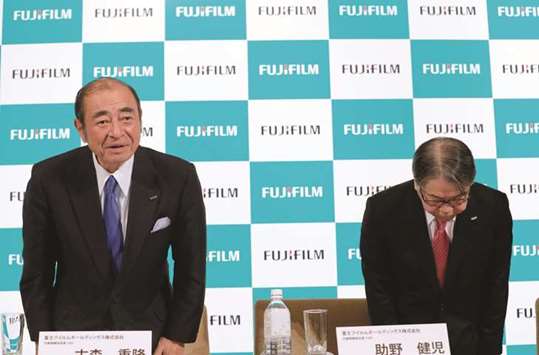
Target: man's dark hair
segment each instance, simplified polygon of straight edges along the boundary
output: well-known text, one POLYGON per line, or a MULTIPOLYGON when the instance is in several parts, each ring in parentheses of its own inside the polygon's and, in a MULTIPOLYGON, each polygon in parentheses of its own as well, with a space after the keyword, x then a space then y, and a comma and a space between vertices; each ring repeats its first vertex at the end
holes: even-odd
POLYGON ((93 92, 101 90, 111 89, 112 84, 118 84, 123 86, 129 89, 136 101, 139 114, 140 117, 142 113, 141 107, 140 100, 134 88, 126 83, 120 80, 114 78, 106 77, 101 77, 90 82, 85 85, 77 92, 74 109, 76 118, 84 125, 84 101, 87 96, 93 92))
POLYGON ((476 174, 476 170, 473 155, 469 148, 461 141, 455 138, 443 137, 438 137, 429 140, 420 145, 417 149, 414 155, 412 169, 415 182, 421 187, 428 179, 440 177, 451 183, 453 183, 461 190, 473 183, 476 174))

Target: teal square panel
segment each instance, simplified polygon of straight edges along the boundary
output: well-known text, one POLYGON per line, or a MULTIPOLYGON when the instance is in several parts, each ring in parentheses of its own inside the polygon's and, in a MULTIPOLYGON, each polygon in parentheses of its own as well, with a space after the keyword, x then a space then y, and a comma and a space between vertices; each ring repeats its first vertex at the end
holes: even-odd
POLYGON ((207 232, 208 245, 207 250, 207 287, 251 287, 251 258, 250 225, 209 225, 207 232))
POLYGON ((328 41, 250 41, 248 45, 249 75, 249 99, 292 99, 315 98, 330 98, 328 41))
POLYGON ((475 159, 476 171, 476 176, 475 181, 479 182, 488 186, 492 188, 497 189, 497 167, 495 159, 475 159))
POLYGON ((403 159, 412 158, 414 151, 414 130, 412 100, 336 100, 332 101, 333 119, 334 159, 403 159))
POLYGON ((361 224, 359 223, 340 223, 336 225, 337 251, 337 259, 338 281, 338 285, 365 285, 361 265, 361 259, 359 247, 361 224))
POLYGON ((80 42, 82 35, 82 0, 5 0, 3 12, 3 44, 40 43, 80 42))
POLYGON ((262 163, 251 163, 251 209, 252 223, 323 222, 330 222, 334 221, 333 167, 332 162, 264 162, 262 163))
POLYGON ((162 42, 154 42, 142 43, 96 43, 84 44, 83 49, 83 77, 84 83, 102 77, 109 77, 116 78, 125 82, 134 87, 141 100, 162 100, 164 97, 164 50, 162 42))
POLYGON ((245 161, 249 159, 247 108, 247 101, 222 101, 206 102, 166 102, 166 152, 194 161, 245 161))
POLYGON ((502 158, 525 157, 539 157, 539 100, 535 99, 511 99, 509 100, 494 100, 494 107, 496 131, 497 151, 497 157, 502 158))
POLYGON ((513 236, 512 256, 510 274, 510 281, 532 281, 537 280, 537 271, 539 268, 539 221, 535 220, 521 220, 519 221, 514 221, 513 230, 513 236))
POLYGON ((474 97, 492 97, 488 41, 468 40, 413 40, 412 45, 412 61, 414 98, 444 98, 453 97, 457 98, 474 97))
POLYGON ((245 0, 167 0, 166 5, 166 40, 206 40, 229 39, 246 39, 246 27, 245 0))
MULTIPOLYGON (((283 291, 283 297, 285 304, 287 299, 332 299, 337 298, 337 287, 289 287, 287 288, 281 288, 283 291)), ((271 288, 253 288, 253 304, 260 300, 270 300, 271 292, 271 288)), ((278 285, 273 288, 280 288, 278 285)))
POLYGON ((0 291, 15 291, 19 290, 19 282, 21 277, 23 261, 22 254, 22 231, 19 229, 0 229, 0 291))
POLYGON ((536 345, 508 345, 506 348, 506 355, 536 355, 536 345))
POLYGON ((490 39, 539 39, 539 0, 487 0, 488 12, 488 19, 490 35, 490 39))
POLYGON ((404 0, 338 0, 329 2, 330 38, 343 39, 356 39, 371 38, 376 39, 405 38, 409 38, 407 1, 404 0))
POLYGON ((5 105, 0 107, 1 112, 0 129, 0 165, 13 164, 31 164, 52 156, 80 146, 81 142, 78 133, 73 124, 74 114, 72 104, 40 104, 38 105, 5 105))

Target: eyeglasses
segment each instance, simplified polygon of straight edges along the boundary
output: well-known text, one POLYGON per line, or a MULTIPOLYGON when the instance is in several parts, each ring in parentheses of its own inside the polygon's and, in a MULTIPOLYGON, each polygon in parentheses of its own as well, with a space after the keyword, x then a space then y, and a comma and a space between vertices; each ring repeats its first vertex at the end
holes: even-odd
POLYGON ((426 198, 424 192, 420 186, 419 188, 419 192, 422 199, 425 204, 431 207, 438 208, 446 204, 447 204, 454 208, 458 207, 467 202, 469 198, 469 191, 465 191, 458 195, 449 199, 433 198, 426 198))

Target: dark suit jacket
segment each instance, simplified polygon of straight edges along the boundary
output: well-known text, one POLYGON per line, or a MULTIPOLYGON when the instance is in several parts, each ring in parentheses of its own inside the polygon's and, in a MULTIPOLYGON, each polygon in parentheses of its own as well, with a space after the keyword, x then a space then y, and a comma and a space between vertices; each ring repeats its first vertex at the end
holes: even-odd
POLYGON ((379 193, 368 199, 362 225, 360 246, 370 318, 373 324, 402 324, 447 322, 452 355, 501 354, 502 337, 508 294, 508 280, 512 238, 512 221, 505 194, 477 183, 472 184, 467 209, 456 218, 448 260, 444 289, 440 288, 436 277, 434 259, 424 210, 412 182, 408 181, 379 193))
POLYGON ((107 246, 95 171, 90 150, 85 146, 46 160, 35 165, 26 191, 23 210, 24 267, 20 284, 20 289, 31 338, 37 341, 40 331, 63 330, 152 330, 152 347, 161 335, 178 342, 191 342, 195 340, 204 303, 206 242, 205 213, 200 185, 194 166, 184 160, 141 147, 135 153, 131 184, 127 227, 121 272, 115 275, 107 246), (160 217, 170 217, 171 225, 154 233, 149 232, 160 217), (172 288, 169 280, 167 257, 170 246, 174 262, 174 275, 172 288))

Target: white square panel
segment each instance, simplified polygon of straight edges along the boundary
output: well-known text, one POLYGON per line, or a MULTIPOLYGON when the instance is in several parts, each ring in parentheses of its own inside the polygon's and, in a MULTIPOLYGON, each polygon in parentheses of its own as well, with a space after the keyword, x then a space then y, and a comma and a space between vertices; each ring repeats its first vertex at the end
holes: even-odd
POLYGON ((248 162, 196 162, 197 171, 202 187, 206 212, 206 219, 208 224, 249 224, 251 220, 250 216, 251 212, 250 207, 250 168, 248 162))
POLYGON ((330 63, 331 95, 333 99, 351 99, 392 98, 412 98, 412 78, 410 40, 330 40, 330 63))
POLYGON ((335 214, 336 222, 361 222, 363 217, 367 198, 390 187, 405 181, 412 179, 412 162, 408 159, 400 159, 398 160, 344 160, 334 161, 334 184, 335 206, 335 214))
POLYGON ((491 99, 414 99, 414 130, 416 147, 428 140, 435 137, 442 136, 457 138, 468 145, 476 159, 483 159, 496 158, 496 142, 493 104, 491 99))
POLYGON ((493 96, 495 98, 535 98, 539 97, 537 90, 539 86, 539 40, 492 40, 489 42, 490 50, 490 54, 493 96))
POLYGON ((507 194, 513 219, 520 220, 539 219, 539 181, 539 158, 507 158, 507 159, 497 159, 498 185, 499 189, 507 194))
POLYGON ((83 42, 129 42, 160 41, 164 41, 165 19, 165 0, 159 0, 147 1, 145 0, 94 0, 90 1, 83 1, 83 42))
POLYGON ((251 226, 251 240, 253 280, 252 281, 253 287, 301 287, 336 286, 337 281, 336 258, 336 240, 334 223, 291 223, 289 224, 255 224, 251 226))
POLYGON ((329 35, 328 5, 327 1, 317 0, 306 0, 294 2, 286 0, 248 0, 246 4, 247 30, 247 37, 249 40, 314 39, 327 39, 329 35))
POLYGON ((161 152, 165 152, 165 103, 161 101, 142 101, 141 104, 142 112, 141 145, 157 150, 161 152))
POLYGON ((435 1, 425 0, 408 0, 408 6, 410 33, 410 38, 415 39, 489 39, 488 23, 487 0, 439 0, 435 1))
POLYGON ((2 103, 7 104, 42 103, 72 103, 82 83, 82 43, 55 43, 53 44, 32 44, 4 45, 1 49, 1 66, 0 88, 2 103))
POLYGON ((208 329, 210 340, 210 347, 211 353, 240 352, 253 352, 253 307, 252 292, 251 288, 214 288, 206 290, 205 304, 207 308, 208 322, 208 329))
POLYGON ((331 100, 250 100, 249 105, 249 148, 251 161, 312 161, 333 160, 332 128, 331 100))
POLYGON ((32 165, 17 165, 13 166, 7 165, 0 165, 0 176, 2 176, 2 184, 0 184, 0 228, 22 228, 22 210, 24 195, 28 181, 30 178, 32 165))
POLYGON ((248 88, 247 47, 245 41, 238 41, 229 40, 225 41, 165 41, 165 97, 166 101, 185 100, 246 100, 248 96, 248 88))

